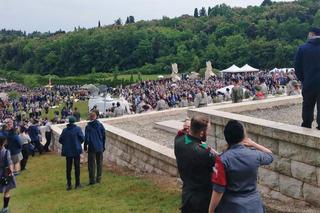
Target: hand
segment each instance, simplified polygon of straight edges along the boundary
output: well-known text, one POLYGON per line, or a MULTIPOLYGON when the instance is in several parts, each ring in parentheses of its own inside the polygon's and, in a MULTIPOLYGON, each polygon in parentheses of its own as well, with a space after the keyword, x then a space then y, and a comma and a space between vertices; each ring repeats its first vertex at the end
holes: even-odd
POLYGON ((210 152, 215 155, 219 155, 219 153, 214 149, 210 147, 210 152))
POLYGON ((256 143, 252 140, 249 138, 245 138, 242 143, 246 146, 249 147, 253 147, 256 143))

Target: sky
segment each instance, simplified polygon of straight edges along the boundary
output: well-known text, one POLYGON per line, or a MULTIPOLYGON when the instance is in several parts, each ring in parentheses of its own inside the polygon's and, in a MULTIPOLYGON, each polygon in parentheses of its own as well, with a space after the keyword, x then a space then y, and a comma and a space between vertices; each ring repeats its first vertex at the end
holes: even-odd
POLYGON ((78 26, 88 28, 97 26, 99 19, 102 25, 107 25, 111 24, 120 17, 124 22, 127 16, 132 15, 138 20, 143 20, 160 19, 164 16, 171 17, 176 17, 185 14, 193 15, 194 8, 206 7, 224 3, 231 6, 236 6, 245 7, 249 5, 260 5, 263 0, 0 0, 0 29, 12 29, 25 31, 29 33, 35 31, 46 32, 50 31, 53 32, 61 29, 67 31, 71 31, 78 26))

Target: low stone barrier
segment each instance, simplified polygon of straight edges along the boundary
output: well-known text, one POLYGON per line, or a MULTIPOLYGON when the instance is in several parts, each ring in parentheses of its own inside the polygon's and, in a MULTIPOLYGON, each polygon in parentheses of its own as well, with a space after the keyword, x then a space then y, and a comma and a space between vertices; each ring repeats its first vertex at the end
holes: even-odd
MULTIPOLYGON (((233 119, 241 121, 244 125, 250 138, 272 150, 274 155, 274 160, 271 165, 260 168, 258 181, 261 186, 263 195, 284 202, 303 201, 320 208, 320 131, 302 128, 298 126, 289 125, 272 121, 265 120, 232 113, 234 111, 239 112, 248 109, 254 109, 251 105, 247 106, 243 103, 231 105, 221 111, 218 108, 205 110, 206 109, 198 109, 190 110, 188 114, 192 116, 196 114, 201 114, 210 117, 212 127, 210 134, 213 138, 213 145, 218 151, 222 151, 226 144, 223 132, 224 127, 229 120, 233 119)), ((287 97, 283 99, 275 100, 276 102, 269 101, 256 103, 260 108, 280 105, 286 102, 293 104, 301 102, 301 98, 297 97, 289 98, 287 97)))
MULTIPOLYGON (((106 130, 106 151, 104 154, 104 163, 106 164, 109 162, 115 163, 116 165, 129 168, 139 172, 155 173, 156 174, 174 176, 174 177, 178 176, 175 157, 172 149, 166 147, 131 133, 115 127, 109 124, 103 123, 106 130)), ((51 149, 59 153, 61 152, 61 146, 59 143, 59 138, 65 125, 57 125, 52 127, 53 133, 51 149)), ((87 122, 80 122, 76 124, 84 129, 87 122)))
MULTIPOLYGON (((226 123, 231 119, 236 119, 242 122, 248 131, 249 137, 272 150, 274 154, 274 162, 269 166, 261 168, 259 172, 259 187, 266 203, 269 199, 281 201, 279 203, 289 206, 294 210, 296 205, 291 205, 295 203, 303 209, 307 206, 309 210, 313 209, 310 205, 319 207, 320 187, 320 132, 299 127, 232 113, 267 108, 275 106, 301 103, 301 97, 296 97, 283 97, 259 101, 225 105, 219 104, 207 108, 195 109, 189 109, 188 114, 191 117, 196 114, 202 114, 210 117, 212 126, 209 136, 209 143, 220 151, 224 148, 225 142, 223 134, 223 129, 226 123)), ((111 125, 120 122, 129 122, 141 116, 157 116, 161 117, 163 113, 167 114, 179 112, 184 109, 176 109, 160 112, 153 112, 149 114, 142 114, 109 119, 100 119, 106 128, 107 144, 107 148, 104 154, 104 164, 111 162, 140 172, 147 172, 177 177, 178 175, 175 158, 173 150, 131 133, 115 127, 111 125)), ((65 125, 53 125, 52 149, 57 152, 60 152, 61 147, 58 142, 59 137, 65 125)), ((83 130, 87 123, 87 121, 77 123, 83 130)), ((286 209, 282 210, 278 212, 286 212, 286 209)))

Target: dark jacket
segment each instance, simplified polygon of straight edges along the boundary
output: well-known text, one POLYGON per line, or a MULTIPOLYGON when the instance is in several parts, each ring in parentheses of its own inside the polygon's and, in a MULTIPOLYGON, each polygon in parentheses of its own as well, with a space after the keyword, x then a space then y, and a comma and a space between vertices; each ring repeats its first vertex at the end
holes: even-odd
POLYGON ((299 48, 296 54, 295 63, 295 71, 298 78, 302 83, 303 90, 306 91, 319 91, 320 93, 320 83, 319 85, 320 79, 320 38, 315 38, 317 39, 312 39, 308 41, 308 42, 301 46, 299 48))
POLYGON ((9 131, 7 135, 7 149, 10 151, 11 155, 15 155, 21 152, 22 148, 22 142, 18 134, 17 134, 13 131, 9 131))
POLYGON ((106 141, 105 129, 103 125, 97 120, 96 120, 89 122, 85 129, 85 150, 86 150, 88 146, 88 152, 103 152, 105 149, 105 139, 106 141))
POLYGON ((82 131, 80 127, 79 127, 74 124, 68 124, 66 128, 64 130, 63 128, 62 134, 61 134, 59 139, 59 143, 62 144, 62 156, 70 157, 74 157, 79 156, 82 152, 82 147, 81 145, 84 141, 84 136, 82 131))
POLYGON ((206 144, 202 144, 200 140, 190 135, 184 135, 182 136, 178 136, 175 138, 174 151, 176 158, 178 170, 182 181, 183 181, 182 194, 182 209, 188 210, 191 212, 207 212, 209 207, 210 199, 212 191, 211 176, 215 162, 215 156, 211 154, 210 149, 206 144))
POLYGON ((36 141, 40 141, 39 135, 41 135, 41 133, 39 129, 38 125, 31 125, 28 129, 28 133, 32 142, 36 141))

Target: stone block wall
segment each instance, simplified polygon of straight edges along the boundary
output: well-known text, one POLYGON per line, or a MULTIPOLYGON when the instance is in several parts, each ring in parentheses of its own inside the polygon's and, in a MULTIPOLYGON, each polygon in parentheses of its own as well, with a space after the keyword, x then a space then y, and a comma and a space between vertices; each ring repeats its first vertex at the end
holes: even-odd
MULTIPOLYGON (((125 167, 139 172, 152 173, 163 175, 167 175, 176 177, 178 175, 175 157, 172 149, 165 147, 146 139, 112 126, 108 124, 104 124, 106 131, 106 152, 104 152, 104 163, 112 162, 119 166, 125 167)), ((64 125, 53 126, 53 133, 51 149, 58 153, 61 153, 61 146, 58 141, 64 125)), ((84 128, 87 122, 82 122, 77 124, 82 128, 84 128)))
POLYGON ((192 110, 187 113, 191 116, 197 114, 202 114, 210 117, 211 123, 211 130, 210 134, 213 139, 212 145, 220 152, 224 149, 226 144, 223 133, 224 126, 229 120, 234 119, 241 121, 244 125, 250 138, 272 150, 275 159, 271 165, 259 168, 259 174, 258 181, 261 187, 268 188, 267 192, 264 196, 279 200, 286 202, 303 201, 316 207, 320 207, 320 131, 306 129, 299 127, 250 117, 232 113, 215 110, 210 110, 210 112, 206 112, 202 110, 192 110))

